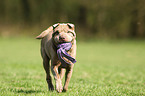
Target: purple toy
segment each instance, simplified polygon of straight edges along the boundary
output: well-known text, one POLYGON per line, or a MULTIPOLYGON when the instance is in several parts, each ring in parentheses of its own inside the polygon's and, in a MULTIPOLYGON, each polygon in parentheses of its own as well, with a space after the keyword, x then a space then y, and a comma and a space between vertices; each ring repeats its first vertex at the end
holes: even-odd
POLYGON ((58 45, 57 48, 57 54, 59 59, 63 66, 65 64, 70 64, 70 63, 64 60, 63 57, 67 58, 69 60, 73 63, 76 63, 76 60, 67 53, 68 52, 65 52, 70 50, 72 46, 71 42, 67 43, 63 43, 58 45))

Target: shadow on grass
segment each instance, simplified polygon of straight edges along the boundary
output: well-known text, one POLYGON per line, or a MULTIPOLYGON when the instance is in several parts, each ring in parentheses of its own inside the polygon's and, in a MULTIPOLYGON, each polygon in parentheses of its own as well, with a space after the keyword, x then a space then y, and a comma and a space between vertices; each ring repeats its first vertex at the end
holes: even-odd
POLYGON ((17 93, 23 93, 27 94, 36 93, 42 93, 44 91, 38 90, 25 90, 22 89, 14 91, 17 93))

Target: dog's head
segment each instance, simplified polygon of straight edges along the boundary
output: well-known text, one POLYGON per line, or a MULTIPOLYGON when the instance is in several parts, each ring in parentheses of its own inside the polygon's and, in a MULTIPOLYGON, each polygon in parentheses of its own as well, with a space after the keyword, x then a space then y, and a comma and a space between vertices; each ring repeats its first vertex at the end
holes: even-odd
POLYGON ((52 32, 52 37, 55 43, 57 44, 62 43, 69 42, 73 41, 76 37, 75 28, 74 24, 66 23, 56 23, 58 24, 54 24, 54 25, 49 27, 48 29, 44 31, 39 35, 35 38, 37 39, 41 39, 44 38, 47 34, 52 32))
POLYGON ((62 23, 63 24, 58 23, 56 24, 54 24, 53 27, 53 32, 52 37, 55 42, 55 43, 59 44, 60 43, 71 42, 74 38, 75 40, 76 36, 74 28, 74 24, 66 23, 68 24, 62 23))

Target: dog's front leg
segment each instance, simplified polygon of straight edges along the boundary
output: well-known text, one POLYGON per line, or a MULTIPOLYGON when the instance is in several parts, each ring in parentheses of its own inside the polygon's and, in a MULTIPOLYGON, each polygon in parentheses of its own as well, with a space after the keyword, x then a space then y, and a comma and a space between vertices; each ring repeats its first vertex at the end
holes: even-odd
POLYGON ((73 66, 75 65, 72 65, 67 68, 66 69, 65 80, 65 82, 63 90, 65 93, 68 89, 69 82, 71 78, 73 70, 73 66))
POLYGON ((60 93, 61 91, 62 93, 63 87, 62 89, 62 84, 60 76, 58 71, 58 67, 57 66, 53 66, 52 64, 51 68, 55 81, 56 87, 56 91, 60 93))
POLYGON ((61 68, 59 74, 60 72, 60 76, 61 80, 62 80, 65 73, 65 69, 63 68, 61 68))

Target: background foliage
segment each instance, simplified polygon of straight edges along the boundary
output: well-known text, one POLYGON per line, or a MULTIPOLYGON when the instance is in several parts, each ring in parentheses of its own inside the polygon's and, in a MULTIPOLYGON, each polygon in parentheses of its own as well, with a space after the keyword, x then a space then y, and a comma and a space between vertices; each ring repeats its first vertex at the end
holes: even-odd
POLYGON ((33 35, 36 33, 38 34, 41 31, 45 29, 51 25, 58 22, 71 22, 75 24, 76 25, 77 33, 80 35, 90 36, 94 35, 102 38, 103 37, 125 38, 141 38, 145 37, 145 5, 144 7, 145 1, 143 0, 90 0, 1 0, 0 3, 0 35, 4 36, 16 34, 20 33, 21 34, 29 33, 33 35))

